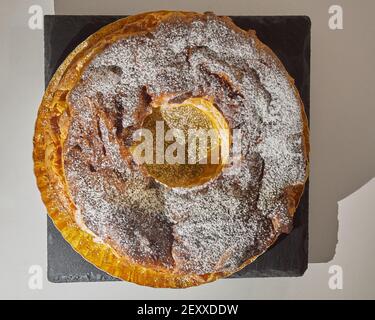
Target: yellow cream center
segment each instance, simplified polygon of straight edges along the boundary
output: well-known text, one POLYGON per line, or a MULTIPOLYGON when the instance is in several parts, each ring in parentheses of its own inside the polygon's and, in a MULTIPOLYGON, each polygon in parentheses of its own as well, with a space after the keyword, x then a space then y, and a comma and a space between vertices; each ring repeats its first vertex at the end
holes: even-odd
POLYGON ((163 103, 153 104, 153 112, 144 119, 142 128, 151 131, 153 139, 152 144, 153 150, 152 163, 142 163, 142 168, 151 176, 161 183, 170 187, 178 187, 187 188, 203 184, 218 176, 228 158, 230 135, 227 121, 210 100, 203 98, 190 98, 181 103, 163 103))

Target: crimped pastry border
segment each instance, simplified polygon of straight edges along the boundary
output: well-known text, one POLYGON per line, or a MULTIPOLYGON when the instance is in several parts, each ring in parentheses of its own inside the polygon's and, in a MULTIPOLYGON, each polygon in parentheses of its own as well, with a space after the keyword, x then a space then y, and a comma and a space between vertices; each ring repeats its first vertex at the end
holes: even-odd
MULTIPOLYGON (((66 96, 79 80, 84 69, 94 56, 116 40, 136 34, 147 33, 158 25, 161 21, 177 17, 186 21, 201 18, 202 14, 190 12, 159 11, 136 15, 118 20, 102 28, 84 41, 70 53, 54 74, 45 92, 39 109, 35 127, 33 156, 34 162, 34 171, 42 199, 53 222, 67 242, 85 259, 100 269, 117 278, 142 285, 154 287, 183 288, 203 284, 230 275, 230 273, 219 272, 202 275, 191 274, 187 275, 173 273, 163 270, 148 268, 132 262, 126 256, 120 255, 108 244, 98 243, 91 234, 80 227, 74 219, 76 208, 70 196, 64 173, 62 152, 69 125, 69 107, 66 101, 66 96)), ((305 153, 306 163, 308 163, 309 145, 307 119, 301 99, 294 85, 294 80, 290 77, 282 64, 272 51, 257 39, 253 30, 246 32, 238 27, 228 18, 224 16, 223 20, 232 28, 256 40, 256 45, 274 57, 278 64, 280 69, 284 71, 293 87, 300 103, 304 123, 305 153)), ((305 185, 298 185, 285 190, 288 201, 290 214, 294 215, 305 185)), ((250 258, 239 267, 237 271, 254 261, 257 256, 250 258)), ((263 253, 276 240, 277 236, 265 246, 263 253)))

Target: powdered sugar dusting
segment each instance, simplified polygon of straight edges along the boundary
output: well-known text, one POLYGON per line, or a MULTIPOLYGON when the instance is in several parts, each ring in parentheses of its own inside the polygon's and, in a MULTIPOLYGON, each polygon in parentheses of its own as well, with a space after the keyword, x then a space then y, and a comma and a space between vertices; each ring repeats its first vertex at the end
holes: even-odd
POLYGON ((234 271, 247 259, 262 252, 281 231, 271 221, 276 216, 282 224, 290 224, 284 192, 286 187, 304 183, 306 175, 306 162, 303 152, 303 125, 299 101, 284 71, 280 69, 272 56, 255 46, 254 40, 234 30, 219 18, 210 14, 191 22, 175 20, 162 22, 155 30, 146 36, 135 35, 113 43, 93 59, 82 76, 82 81, 70 92, 69 101, 72 108, 72 120, 64 150, 64 165, 70 191, 85 225, 100 238, 137 263, 170 269, 176 272, 202 274, 217 271, 234 271), (237 174, 230 166, 216 179, 198 187, 187 189, 171 189, 143 175, 132 161, 127 150, 131 134, 140 124, 136 115, 148 108, 147 97, 156 98, 162 94, 214 97, 215 103, 232 128, 240 128, 242 133, 242 153, 241 170, 237 174))

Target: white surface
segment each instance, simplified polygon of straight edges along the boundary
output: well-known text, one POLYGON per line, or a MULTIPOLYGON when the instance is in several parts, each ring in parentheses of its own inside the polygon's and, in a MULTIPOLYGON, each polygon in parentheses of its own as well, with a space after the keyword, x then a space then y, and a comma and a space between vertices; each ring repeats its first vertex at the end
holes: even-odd
POLYGON ((204 1, 191 1, 187 7, 177 0, 172 8, 164 1, 140 2, 134 3, 108 0, 101 6, 95 1, 80 1, 78 5, 70 1, 56 1, 57 13, 118 14, 128 14, 162 8, 204 11, 210 10, 222 14, 262 15, 293 14, 308 14, 312 20, 312 68, 311 95, 312 165, 311 188, 310 241, 311 261, 327 261, 331 259, 335 250, 337 227, 337 209, 339 209, 339 240, 335 258, 327 263, 312 263, 303 278, 243 279, 222 280, 196 288, 182 290, 152 289, 128 283, 95 283, 51 284, 46 279, 46 225, 45 210, 36 187, 32 169, 32 138, 37 109, 44 90, 43 59, 43 31, 28 29, 29 5, 38 4, 42 6, 45 14, 53 14, 53 1, 13 1, 7 0, 0 3, 0 48, 1 78, 0 141, 1 145, 0 178, 0 298, 90 298, 133 299, 197 299, 312 298, 375 298, 374 255, 374 232, 375 218, 374 211, 375 179, 369 181, 375 174, 375 117, 373 81, 374 67, 373 55, 374 49, 373 34, 375 23, 372 18, 375 7, 372 1, 361 1, 361 5, 354 6, 355 1, 334 1, 344 7, 344 30, 334 31, 328 29, 328 3, 324 1, 217 1, 206 6, 204 1), (43 272, 43 290, 31 290, 28 285, 29 276, 28 272, 30 265, 41 265, 43 272), (340 265, 343 269, 343 290, 331 290, 328 285, 329 275, 328 270, 331 265, 340 265))

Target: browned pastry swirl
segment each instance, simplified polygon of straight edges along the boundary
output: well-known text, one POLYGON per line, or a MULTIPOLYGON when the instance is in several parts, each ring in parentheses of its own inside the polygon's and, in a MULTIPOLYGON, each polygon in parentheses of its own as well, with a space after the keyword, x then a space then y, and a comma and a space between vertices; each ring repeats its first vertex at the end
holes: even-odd
MULTIPOLYGON (((210 13, 205 14, 170 12, 158 12, 131 17, 115 23, 75 53, 80 59, 70 60, 67 68, 74 71, 62 78, 70 84, 64 88, 62 79, 51 94, 58 97, 61 108, 61 113, 46 120, 58 133, 61 159, 59 177, 72 205, 73 222, 96 242, 109 246, 122 261, 155 271, 154 282, 129 279, 138 283, 157 286, 187 286, 201 283, 236 272, 266 250, 282 232, 290 232, 294 215, 307 177, 308 150, 306 118, 300 98, 292 80, 272 51, 260 42, 252 31, 246 32, 235 26, 230 19, 218 17, 210 13), (201 184, 186 188, 170 187, 160 182, 133 161, 131 151, 133 131, 142 127, 156 100, 164 99, 168 103, 185 101, 192 98, 210 99, 232 128, 240 128, 242 134, 240 169, 226 164, 217 176, 201 184), (167 275, 184 281, 164 284, 156 279, 167 275)), ((37 124, 35 145, 41 144, 37 137, 44 134, 37 124)), ((38 149, 34 155, 37 164, 47 159, 47 155, 38 159, 38 149)))

